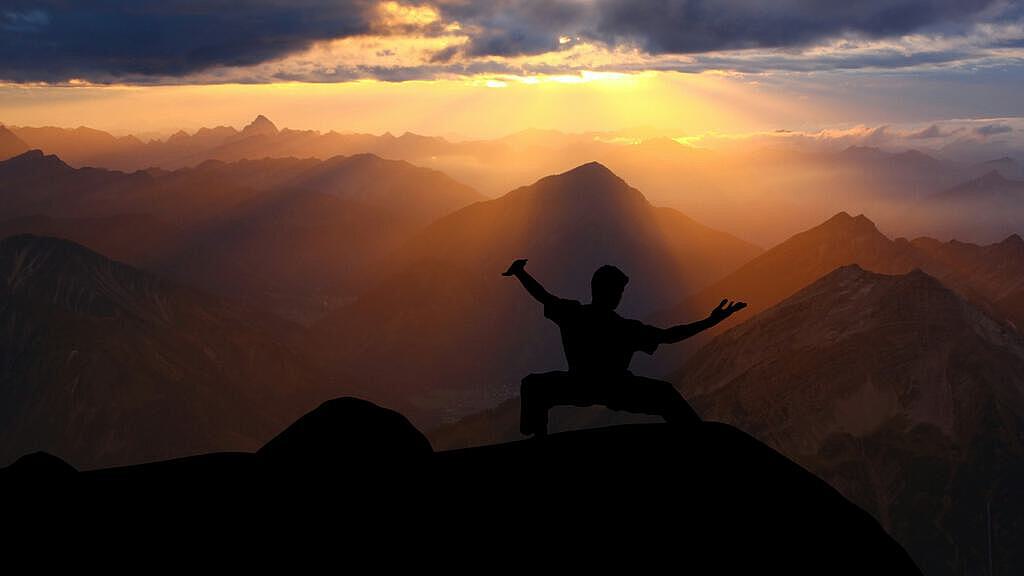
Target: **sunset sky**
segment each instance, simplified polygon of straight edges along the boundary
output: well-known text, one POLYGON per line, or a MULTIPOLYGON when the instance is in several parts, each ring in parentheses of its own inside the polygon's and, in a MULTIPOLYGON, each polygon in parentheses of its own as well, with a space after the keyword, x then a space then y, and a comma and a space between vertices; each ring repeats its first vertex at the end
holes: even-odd
POLYGON ((55 0, 13 0, 0 6, 0 124, 90 126, 118 133, 160 134, 221 124, 241 126, 262 112, 281 126, 348 132, 413 132, 460 137, 490 137, 532 127, 578 132, 652 126, 690 137, 777 131, 864 130, 897 124, 902 132, 940 135, 957 121, 970 121, 1001 134, 1017 131, 1016 117, 1024 116, 1024 5, 1015 0, 869 0, 861 2, 778 0, 773 2, 677 0, 439 0, 424 2, 357 0, 264 0, 244 3, 192 0, 67 2, 55 0))

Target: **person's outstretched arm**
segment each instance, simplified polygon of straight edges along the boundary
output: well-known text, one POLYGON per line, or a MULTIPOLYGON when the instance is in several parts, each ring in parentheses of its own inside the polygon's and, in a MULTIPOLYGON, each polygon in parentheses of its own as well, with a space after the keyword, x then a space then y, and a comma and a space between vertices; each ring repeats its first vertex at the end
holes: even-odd
POLYGON ((531 296, 541 303, 546 305, 558 299, 551 294, 535 279, 525 270, 525 265, 528 259, 520 259, 513 262, 509 267, 502 275, 505 276, 515 276, 521 283, 531 296))
POLYGON ((713 309, 709 316, 702 320, 688 324, 681 324, 670 328, 664 329, 661 335, 661 342, 666 344, 679 342, 716 325, 730 316, 734 313, 746 307, 746 303, 733 301, 733 303, 724 298, 717 307, 713 309))

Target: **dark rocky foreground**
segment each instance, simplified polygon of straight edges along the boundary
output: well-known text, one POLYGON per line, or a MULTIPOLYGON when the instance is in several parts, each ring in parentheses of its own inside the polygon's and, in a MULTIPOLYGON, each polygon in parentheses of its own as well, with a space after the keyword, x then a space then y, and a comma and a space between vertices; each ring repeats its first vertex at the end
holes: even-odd
POLYGON ((429 544, 458 562, 467 553, 491 553, 490 562, 538 560, 537 567, 568 566, 590 569, 615 565, 694 573, 919 574, 915 565, 874 519, 815 476, 737 429, 714 422, 686 428, 660 424, 629 425, 560 433, 546 438, 434 453, 425 437, 400 414, 351 397, 327 402, 294 423, 256 453, 216 453, 133 466, 79 472, 55 456, 41 453, 27 455, 0 472, 8 525, 115 526, 115 532, 74 529, 75 538, 115 540, 119 531, 148 538, 177 537, 220 540, 252 532, 284 539, 309 530, 324 535, 357 534, 360 541, 393 544, 397 561, 406 543, 429 544))

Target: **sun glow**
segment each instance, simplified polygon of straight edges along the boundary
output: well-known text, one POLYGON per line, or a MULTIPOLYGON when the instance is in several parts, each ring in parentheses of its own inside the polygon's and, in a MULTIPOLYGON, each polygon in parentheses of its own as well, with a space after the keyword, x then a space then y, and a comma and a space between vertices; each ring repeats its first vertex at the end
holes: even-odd
POLYGON ((0 121, 14 125, 85 125, 120 133, 130 131, 168 134, 182 128, 189 130, 224 124, 242 126, 257 114, 265 114, 283 127, 374 133, 411 131, 423 134, 471 137, 493 137, 532 127, 577 132, 610 130, 639 126, 660 126, 683 138, 713 131, 746 132, 800 127, 805 123, 827 119, 831 111, 813 99, 798 101, 784 92, 726 75, 652 72, 626 73, 583 71, 575 74, 533 75, 487 74, 443 79, 394 82, 367 80, 329 83, 281 82, 262 84, 222 84, 166 86, 48 86, 0 85, 0 121))
POLYGON ((378 16, 381 24, 387 27, 399 27, 404 26, 421 27, 440 21, 440 15, 435 7, 427 5, 410 5, 392 1, 386 1, 378 5, 378 16))

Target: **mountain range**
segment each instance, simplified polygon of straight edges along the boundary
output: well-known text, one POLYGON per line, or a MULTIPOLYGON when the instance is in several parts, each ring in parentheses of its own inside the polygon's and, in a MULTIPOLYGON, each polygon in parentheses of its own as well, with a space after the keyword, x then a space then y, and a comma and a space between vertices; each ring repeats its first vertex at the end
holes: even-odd
MULTIPOLYGON (((938 278, 977 305, 1021 326, 1019 319, 1022 313, 1017 302, 1024 287, 1024 243, 1019 235, 1010 235, 1000 242, 984 246, 956 241, 943 242, 926 237, 909 240, 902 238, 890 239, 865 215, 854 216, 841 212, 818 226, 797 234, 746 263, 716 282, 689 296, 676 306, 652 316, 652 321, 663 324, 677 318, 699 316, 706 313, 724 297, 741 298, 750 305, 749 311, 755 314, 767 309, 838 267, 856 264, 870 271, 887 274, 901 274, 919 268, 938 278)), ((683 356, 708 339, 706 334, 679 348, 683 356)), ((657 366, 667 370, 680 363, 678 353, 675 359, 669 358, 657 366)), ((707 334, 721 332, 720 328, 707 334)))
POLYGON ((498 199, 476 203, 435 221, 380 264, 383 279, 348 306, 338 307, 313 326, 314 341, 328 344, 323 354, 338 366, 375 376, 384 402, 406 402, 413 397, 418 405, 399 404, 414 420, 464 414, 498 403, 518 391, 519 379, 529 373, 562 364, 557 332, 544 319, 539 305, 515 282, 499 275, 515 258, 530 258, 529 270, 554 294, 589 301, 589 278, 600 265, 617 262, 632 279, 622 303, 623 314, 643 315, 709 283, 761 252, 757 247, 699 224, 673 209, 654 207, 640 193, 600 164, 590 163, 512 191, 498 199))
MULTIPOLYGON (((314 403, 349 391, 400 409, 445 449, 518 438, 518 382, 526 374, 565 367, 557 331, 517 282, 499 275, 516 258, 529 258, 527 269, 558 296, 587 300, 590 276, 599 264, 617 264, 631 277, 620 312, 662 326, 703 318, 721 298, 745 300, 750 308, 704 336, 633 362, 636 372, 671 378, 704 416, 732 423, 814 472, 875 516, 929 574, 977 572, 988 562, 1011 574, 1024 562, 1007 542, 1019 540, 1021 448, 1024 300, 1024 239, 1009 233, 982 244, 928 237, 890 239, 867 216, 840 212, 766 250, 656 202, 599 162, 588 162, 490 199, 440 172, 368 154, 313 158, 246 156, 293 146, 330 136, 281 130, 262 116, 241 131, 217 128, 145 145, 81 130, 81 139, 153 151, 200 150, 180 167, 124 171, 71 165, 55 155, 32 149, 0 163, 0 327, 0 457, 8 461, 27 451, 49 450, 84 468, 142 462, 214 450, 251 450, 314 403)), ((761 150, 716 183, 700 173, 673 182, 684 194, 748 188, 722 202, 739 202, 782 184, 786 161, 822 168, 813 183, 877 179, 882 169, 907 175, 903 193, 896 187, 871 191, 873 200, 928 203, 1014 199, 1015 182, 997 173, 975 175, 977 182, 938 193, 906 184, 929 171, 932 184, 964 172, 927 155, 854 148, 826 157, 761 150)), ((634 166, 667 166, 666 183, 687 166, 717 162, 716 155, 657 138, 619 156, 634 166)), ((605 410, 554 411, 556 430, 620 422, 605 410)), ((540 150, 552 135, 538 132, 513 136, 490 150, 540 150)), ((774 213, 740 202, 728 210, 742 226, 774 213)), ((391 149, 435 150, 443 141, 404 134, 391 149)), ((851 197, 843 190, 787 224, 851 197)), ((10 130, 30 147, 29 134, 61 141, 67 134, 10 130)), ((601 150, 607 143, 574 141, 578 150, 601 150)))
MULTIPOLYGON (((280 129, 262 114, 242 129, 226 126, 201 129, 192 133, 180 131, 163 140, 143 141, 132 136, 118 137, 85 127, 76 129, 8 127, 11 133, 29 146, 57 155, 75 167, 90 166, 132 171, 152 168, 179 169, 211 160, 228 162, 288 157, 325 159, 367 153, 439 169, 492 198, 505 193, 514 183, 531 181, 591 161, 599 161, 644 191, 653 203, 678 209, 704 223, 760 245, 771 245, 842 210, 872 214, 883 227, 903 236, 935 235, 975 242, 994 241, 985 227, 951 228, 941 215, 920 208, 932 202, 932 196, 996 170, 1008 179, 1023 179, 1019 158, 1001 157, 982 162, 949 160, 939 151, 909 149, 895 152, 858 144, 841 149, 768 145, 701 149, 669 137, 665 131, 645 130, 567 134, 551 130, 527 130, 499 138, 458 141, 409 133, 396 136, 280 129)), ((987 217, 1000 217, 982 202, 972 208, 987 217)), ((1024 231, 1015 228, 998 230, 1000 236, 1024 231)))
POLYGON ((929 199, 910 210, 906 217, 920 229, 927 229, 940 236, 952 238, 972 238, 981 241, 994 241, 1011 234, 1024 234, 1024 179, 1009 179, 998 170, 993 169, 985 174, 934 194, 929 199))
POLYGON ((438 172, 368 155, 337 157, 327 160, 270 159, 225 163, 211 160, 193 168, 169 171, 155 169, 130 173, 94 168, 72 168, 57 157, 33 150, 0 163, 0 232, 55 234, 81 243, 138 266, 221 295, 269 308, 297 320, 319 316, 332 300, 351 298, 371 272, 375 260, 438 216, 481 199, 477 193, 438 172))
POLYGON ((25 453, 40 450, 54 452, 79 467, 111 466, 226 449, 255 449, 285 424, 306 410, 322 395, 327 378, 302 356, 299 329, 274 317, 176 285, 105 257, 64 239, 17 235, 0 240, 0 411, 0 460, 8 462, 25 453))

